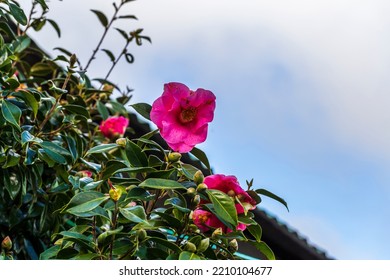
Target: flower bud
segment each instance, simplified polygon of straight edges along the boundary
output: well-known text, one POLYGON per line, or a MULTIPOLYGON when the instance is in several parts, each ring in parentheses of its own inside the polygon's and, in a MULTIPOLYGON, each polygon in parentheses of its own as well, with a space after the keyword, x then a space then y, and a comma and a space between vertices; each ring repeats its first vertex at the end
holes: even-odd
POLYGON ((109 84, 104 84, 102 90, 105 91, 112 92, 114 90, 114 86, 109 84))
POLYGON ((236 239, 232 239, 229 243, 228 248, 231 253, 233 253, 237 251, 238 249, 238 243, 236 239))
POLYGON ((192 252, 196 252, 197 249, 195 244, 191 242, 187 242, 184 248, 186 251, 192 252))
POLYGON ((202 192, 206 190, 207 190, 208 186, 206 184, 202 183, 198 184, 198 185, 196 189, 198 192, 202 192))
POLYGON ((122 194, 122 189, 118 189, 115 188, 111 189, 109 191, 110 198, 115 201, 115 202, 119 200, 122 194))
POLYGON ((195 231, 199 230, 197 226, 193 224, 192 224, 188 226, 188 230, 191 232, 197 232, 195 231))
POLYGON ((192 202, 192 206, 194 207, 198 206, 199 202, 200 204, 200 200, 201 200, 199 195, 195 195, 192 202))
POLYGON ((78 171, 76 174, 76 176, 78 176, 82 178, 86 177, 90 177, 91 179, 92 175, 92 172, 88 170, 81 170, 83 171, 78 171))
POLYGON ((210 239, 208 238, 203 239, 201 240, 199 245, 197 249, 198 252, 200 253, 206 251, 208 248, 210 243, 210 239))
POLYGON ((195 196, 196 192, 195 188, 191 187, 187 189, 187 194, 191 196, 191 197, 195 196))
POLYGON ((99 96, 99 100, 101 101, 105 101, 109 98, 108 97, 107 93, 103 92, 104 93, 100 93, 99 96))
POLYGON ((204 175, 203 175, 202 171, 198 170, 194 175, 194 181, 196 185, 198 185, 202 183, 203 183, 204 179, 204 175))
POLYGON ((141 241, 143 241, 147 236, 147 232, 143 229, 141 229, 137 231, 138 240, 141 241))
POLYGON ((3 240, 1 244, 1 248, 2 248, 7 251, 11 250, 12 249, 12 245, 13 245, 11 240, 9 236, 6 236, 3 240))
POLYGON ((181 154, 177 152, 171 152, 173 153, 169 153, 168 156, 168 161, 172 163, 179 161, 181 158, 181 154))
POLYGON ((220 227, 216 229, 215 229, 213 233, 212 232, 212 237, 214 237, 214 238, 218 236, 223 234, 223 231, 221 227, 220 227))
POLYGON ((116 140, 116 144, 124 148, 126 147, 126 138, 120 138, 116 140))
POLYGON ((77 58, 75 54, 72 54, 70 58, 70 66, 71 68, 74 67, 75 63, 76 65, 77 59, 77 58))

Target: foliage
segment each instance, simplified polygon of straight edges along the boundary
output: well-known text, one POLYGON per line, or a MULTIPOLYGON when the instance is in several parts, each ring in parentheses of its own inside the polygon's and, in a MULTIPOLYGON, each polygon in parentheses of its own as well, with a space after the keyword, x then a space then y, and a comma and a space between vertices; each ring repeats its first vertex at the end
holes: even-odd
MULTIPOLYGON (((120 59, 124 58, 131 64, 134 59, 127 49, 132 42, 139 46, 145 41, 152 42, 140 28, 130 32, 116 29, 124 38, 124 46, 116 56, 113 51, 101 48, 101 44, 117 20, 136 20, 135 15, 121 15, 121 8, 133 1, 125 0, 113 3, 114 13, 110 19, 101 11, 93 10, 104 30, 102 36, 84 68, 75 55, 62 48, 57 48, 62 54, 51 58, 37 48, 27 35, 28 29, 41 30, 48 22, 61 36, 61 30, 54 20, 47 18, 48 7, 45 0, 34 0, 31 11, 26 14, 16 1, 5 0, 0 3, 0 166, 0 240, 5 240, 0 258, 34 259, 236 259, 237 240, 253 243, 267 258, 274 258, 272 251, 261 239, 261 227, 253 219, 253 215, 249 210, 237 216, 232 198, 222 192, 208 189, 203 182, 203 174, 195 167, 180 160, 182 155, 166 149, 166 145, 154 139, 155 131, 134 139, 130 125, 123 139, 121 133, 103 134, 100 130, 103 121, 119 117, 129 117, 125 105, 131 98, 130 89, 122 90, 107 79, 120 59), (199 207, 201 201, 207 201, 202 204, 230 229, 228 234, 218 228, 203 233, 192 219, 193 212, 199 207), (105 77, 91 80, 87 72, 98 51, 103 51, 110 58, 111 64, 105 77), (248 226, 245 232, 235 228, 240 222, 248 226), (102 83, 99 88, 93 86, 91 81, 102 83), (119 93, 119 97, 113 98, 113 92, 119 93)), ((259 203, 259 193, 285 202, 266 190, 254 191, 250 183, 247 192, 259 203)), ((151 105, 134 103, 133 107, 144 117, 150 118, 151 105)), ((209 168, 207 157, 201 150, 194 148, 192 153, 209 168)))

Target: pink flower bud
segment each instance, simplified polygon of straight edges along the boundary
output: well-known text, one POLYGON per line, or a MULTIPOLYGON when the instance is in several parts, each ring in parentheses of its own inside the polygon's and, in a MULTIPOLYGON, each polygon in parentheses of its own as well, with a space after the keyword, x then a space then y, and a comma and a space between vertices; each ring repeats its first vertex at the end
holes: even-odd
POLYGON ((118 116, 120 117, 110 117, 103 121, 101 123, 99 127, 100 130, 104 136, 111 139, 123 136, 129 123, 128 119, 122 116, 118 116))

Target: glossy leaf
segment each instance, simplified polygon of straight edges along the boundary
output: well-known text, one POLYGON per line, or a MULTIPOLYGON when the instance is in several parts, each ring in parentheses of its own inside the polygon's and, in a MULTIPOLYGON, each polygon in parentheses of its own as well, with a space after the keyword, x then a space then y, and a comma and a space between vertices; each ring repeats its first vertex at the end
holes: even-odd
POLYGON ((135 111, 136 111, 142 116, 148 120, 150 120, 150 114, 152 107, 152 106, 146 103, 138 103, 136 104, 132 104, 131 107, 133 107, 135 111))
POLYGON ((254 245, 268 260, 275 260, 275 256, 273 251, 271 249, 265 242, 261 241, 262 242, 255 242, 254 245))
POLYGON ((114 62, 116 58, 115 57, 114 55, 110 50, 106 49, 102 49, 101 51, 105 52, 108 57, 110 58, 111 62, 114 62))
POLYGON ((141 206, 133 206, 135 207, 125 208, 120 208, 120 213, 128 220, 137 223, 147 222, 146 219, 146 214, 144 208, 141 206))
POLYGON ((82 213, 91 211, 97 207, 103 202, 109 199, 108 195, 107 197, 99 197, 86 202, 76 206, 67 209, 67 212, 71 214, 76 215, 79 213, 82 213))
POLYGON ((49 22, 56 32, 59 38, 61 37, 61 30, 57 23, 53 20, 49 19, 45 19, 48 21, 46 22, 49 22))
POLYGON ((98 154, 106 152, 113 150, 113 149, 119 147, 117 146, 119 145, 111 143, 113 144, 102 144, 94 147, 87 151, 86 155, 94 154, 98 154))
POLYGON ((107 237, 115 235, 119 233, 123 230, 123 226, 118 227, 117 229, 111 230, 106 231, 99 235, 97 239, 98 243, 103 243, 107 238, 107 237))
POLYGON ((64 108, 71 113, 73 113, 82 116, 87 119, 90 119, 90 115, 88 111, 85 107, 77 105, 68 105, 64 106, 64 108))
POLYGON ((108 110, 102 102, 98 100, 96 104, 98 111, 100 114, 103 120, 106 120, 109 116, 109 112, 108 110))
POLYGON ((288 211, 289 211, 289 209, 286 201, 280 197, 267 190, 263 189, 259 189, 255 190, 258 194, 266 196, 271 198, 279 202, 285 206, 288 211))
POLYGON ((184 251, 179 255, 179 260, 201 260, 201 257, 192 252, 184 251))
POLYGON ((140 184, 139 183, 139 187, 141 187, 153 189, 181 189, 186 190, 186 188, 182 185, 176 181, 166 179, 154 178, 151 178, 147 179, 140 184))
POLYGON ((208 196, 214 207, 214 209, 219 219, 225 223, 226 225, 232 229, 236 228, 238 224, 238 220, 237 213, 234 202, 233 201, 228 195, 218 190, 208 189, 206 192, 208 196))
POLYGON ((36 99, 34 95, 27 91, 21 90, 22 91, 15 92, 14 91, 13 96, 19 98, 24 101, 26 105, 30 107, 34 115, 34 119, 35 118, 38 112, 39 105, 39 101, 36 99))
POLYGON ((133 142, 129 140, 127 140, 125 150, 126 148, 126 156, 131 166, 136 167, 144 167, 148 166, 148 160, 146 154, 142 151, 140 147, 133 142))
POLYGON ((211 169, 209 161, 205 153, 201 150, 195 147, 191 150, 191 152, 190 153, 202 162, 208 169, 211 173, 211 169))
POLYGON ((150 241, 152 241, 173 251, 174 252, 180 252, 182 251, 180 247, 179 247, 173 242, 171 242, 165 239, 157 237, 151 237, 147 239, 150 241))
POLYGON ((2 102, 2 113, 4 118, 16 128, 19 130, 20 130, 19 124, 22 112, 21 111, 18 106, 17 106, 10 102, 4 99, 2 102))
POLYGON ((17 22, 24 26, 27 25, 27 18, 23 10, 17 5, 11 2, 8 3, 10 11, 10 12, 17 22))
POLYGON ((260 225, 258 224, 254 224, 256 225, 251 225, 247 227, 247 229, 256 240, 257 242, 261 242, 262 234, 262 229, 260 225))

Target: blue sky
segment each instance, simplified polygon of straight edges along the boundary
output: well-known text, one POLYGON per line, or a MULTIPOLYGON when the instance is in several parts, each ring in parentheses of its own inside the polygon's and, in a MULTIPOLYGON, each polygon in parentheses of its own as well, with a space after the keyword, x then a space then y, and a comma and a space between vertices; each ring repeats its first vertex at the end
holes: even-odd
MULTIPOLYGON (((135 64, 121 63, 110 77, 122 86, 128 85, 135 89, 133 102, 153 102, 162 92, 163 84, 172 81, 182 82, 194 89, 201 87, 212 90, 218 98, 214 122, 210 124, 208 140, 199 146, 207 153, 216 173, 236 175, 244 186, 246 179, 254 178, 255 185, 281 195, 289 203, 290 213, 283 206, 269 199, 263 199, 262 207, 308 238, 310 243, 326 250, 330 256, 340 259, 390 259, 390 243, 387 239, 390 234, 390 103, 389 85, 390 65, 390 19, 387 13, 390 7, 389 1, 313 0, 234 1, 224 0, 205 1, 155 0, 140 0, 129 4, 126 10, 140 20, 115 25, 129 31, 142 26, 154 44, 129 48, 135 57, 135 64)), ((47 51, 55 53, 52 48, 61 46, 77 53, 85 65, 103 30, 89 8, 100 9, 108 14, 112 12, 111 1, 74 0, 52 1, 50 16, 58 21, 63 30, 62 38, 57 41, 54 31, 47 27, 43 34, 29 34, 41 40, 41 44, 47 51)), ((90 68, 92 76, 104 76, 109 60, 101 53, 90 68)), ((114 31, 104 47, 118 51, 122 40, 114 31)))

